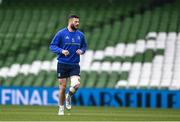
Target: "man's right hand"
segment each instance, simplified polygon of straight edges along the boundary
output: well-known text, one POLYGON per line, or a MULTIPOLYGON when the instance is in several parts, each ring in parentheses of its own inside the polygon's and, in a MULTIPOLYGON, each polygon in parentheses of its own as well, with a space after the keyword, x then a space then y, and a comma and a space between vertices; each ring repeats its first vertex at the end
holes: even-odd
POLYGON ((62 53, 63 54, 66 56, 69 55, 69 51, 67 50, 63 50, 62 53))

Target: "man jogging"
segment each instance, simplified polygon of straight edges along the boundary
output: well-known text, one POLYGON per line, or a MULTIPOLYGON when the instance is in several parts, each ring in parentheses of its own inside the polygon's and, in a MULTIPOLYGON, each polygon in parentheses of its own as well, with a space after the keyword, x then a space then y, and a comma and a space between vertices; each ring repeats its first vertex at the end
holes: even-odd
POLYGON ((72 95, 76 92, 80 85, 80 64, 79 66, 80 59, 80 55, 84 54, 87 48, 87 45, 85 37, 83 33, 79 30, 78 31, 79 21, 79 17, 76 15, 71 15, 70 17, 69 15, 68 26, 58 31, 52 40, 52 41, 50 44, 50 49, 53 53, 57 54, 58 63, 57 66, 57 76, 59 80, 60 85, 59 86, 60 90, 59 91, 59 110, 58 115, 64 115, 64 103, 66 100, 66 107, 67 109, 71 109, 71 99, 72 95), (71 85, 68 93, 65 96, 65 92, 68 78, 70 78, 71 85))

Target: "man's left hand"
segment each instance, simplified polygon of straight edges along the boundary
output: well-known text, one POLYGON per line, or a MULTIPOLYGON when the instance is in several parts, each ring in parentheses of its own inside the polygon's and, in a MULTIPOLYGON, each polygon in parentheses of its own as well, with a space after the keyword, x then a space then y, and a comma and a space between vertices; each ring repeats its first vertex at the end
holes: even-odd
POLYGON ((79 49, 75 52, 79 55, 80 55, 84 52, 83 51, 79 49))

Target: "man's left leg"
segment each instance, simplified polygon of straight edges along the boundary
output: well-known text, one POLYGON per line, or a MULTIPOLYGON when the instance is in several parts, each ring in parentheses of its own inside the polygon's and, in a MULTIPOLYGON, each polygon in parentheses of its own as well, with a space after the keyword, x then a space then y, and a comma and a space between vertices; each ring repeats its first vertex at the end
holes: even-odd
POLYGON ((69 91, 66 95, 66 107, 67 109, 71 109, 71 98, 74 93, 75 95, 75 93, 78 89, 80 85, 80 76, 72 76, 70 77, 71 85, 69 91))

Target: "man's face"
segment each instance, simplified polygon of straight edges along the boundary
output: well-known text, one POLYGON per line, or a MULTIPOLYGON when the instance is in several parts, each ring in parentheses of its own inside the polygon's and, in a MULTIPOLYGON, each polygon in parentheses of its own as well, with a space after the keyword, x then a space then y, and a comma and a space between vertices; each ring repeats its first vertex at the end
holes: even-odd
POLYGON ((73 30, 77 30, 79 25, 79 19, 77 18, 73 18, 70 20, 71 26, 71 27, 73 30))

